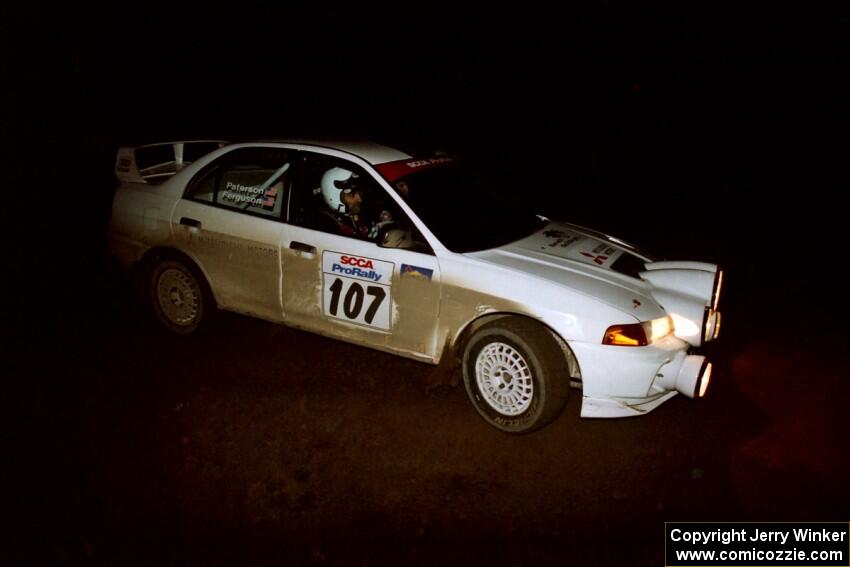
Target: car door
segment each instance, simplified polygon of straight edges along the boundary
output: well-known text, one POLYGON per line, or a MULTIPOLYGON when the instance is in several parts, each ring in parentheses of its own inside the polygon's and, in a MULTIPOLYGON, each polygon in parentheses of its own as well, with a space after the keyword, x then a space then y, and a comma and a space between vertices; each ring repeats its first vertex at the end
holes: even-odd
POLYGON ((287 324, 345 340, 421 359, 433 360, 437 349, 435 341, 440 295, 440 272, 436 257, 389 194, 370 170, 340 156, 303 151, 300 157, 289 204, 289 222, 285 227, 282 245, 283 271, 283 305, 287 324), (359 189, 364 194, 358 222, 370 230, 353 234, 338 230, 333 219, 334 213, 323 191, 322 181, 330 170, 353 172, 358 179, 359 189), (394 236, 413 236, 403 243, 406 248, 386 247, 394 236), (387 239, 383 247, 378 244, 378 237, 387 239))
POLYGON ((283 317, 280 293, 281 269, 280 243, 282 236, 285 195, 291 174, 293 152, 285 149, 260 147, 242 147, 223 155, 200 171, 190 182, 184 196, 178 203, 172 215, 172 225, 178 245, 195 259, 207 276, 219 306, 223 308, 275 321, 281 321, 283 317))

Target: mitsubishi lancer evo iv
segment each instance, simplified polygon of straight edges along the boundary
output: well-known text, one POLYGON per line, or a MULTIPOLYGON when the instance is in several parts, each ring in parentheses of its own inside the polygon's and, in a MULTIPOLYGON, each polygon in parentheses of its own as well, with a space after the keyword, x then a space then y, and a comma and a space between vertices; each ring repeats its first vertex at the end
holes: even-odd
POLYGON ((156 319, 169 331, 183 336, 202 328, 216 309, 229 310, 459 371, 474 409, 492 426, 510 433, 530 432, 550 422, 562 411, 572 386, 581 390, 581 417, 609 418, 644 415, 680 392, 691 399, 705 396, 713 368, 704 356, 689 353, 719 335, 722 271, 714 264, 692 261, 659 261, 618 238, 505 206, 481 191, 455 159, 444 155, 413 156, 393 148, 366 142, 279 141, 231 144, 213 140, 121 147, 116 162, 117 186, 109 230, 110 251, 124 266, 136 268, 156 319))

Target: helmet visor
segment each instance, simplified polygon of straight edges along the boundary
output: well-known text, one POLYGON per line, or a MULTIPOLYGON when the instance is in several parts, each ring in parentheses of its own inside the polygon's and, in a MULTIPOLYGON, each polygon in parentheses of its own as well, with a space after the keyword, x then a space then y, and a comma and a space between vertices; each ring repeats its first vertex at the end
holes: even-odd
POLYGON ((347 194, 356 191, 362 191, 359 187, 359 179, 358 174, 352 173, 352 175, 346 179, 342 180, 334 180, 334 186, 339 189, 343 192, 347 194))

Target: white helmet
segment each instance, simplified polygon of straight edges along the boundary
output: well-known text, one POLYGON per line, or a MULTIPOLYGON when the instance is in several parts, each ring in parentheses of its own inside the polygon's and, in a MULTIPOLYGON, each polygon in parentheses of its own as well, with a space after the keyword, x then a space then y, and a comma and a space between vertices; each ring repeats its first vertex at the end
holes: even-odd
POLYGON ((348 213, 347 208, 341 197, 342 192, 350 193, 357 188, 359 178, 357 174, 349 170, 339 167, 332 167, 323 174, 321 181, 321 191, 324 201, 332 210, 342 213, 348 213))

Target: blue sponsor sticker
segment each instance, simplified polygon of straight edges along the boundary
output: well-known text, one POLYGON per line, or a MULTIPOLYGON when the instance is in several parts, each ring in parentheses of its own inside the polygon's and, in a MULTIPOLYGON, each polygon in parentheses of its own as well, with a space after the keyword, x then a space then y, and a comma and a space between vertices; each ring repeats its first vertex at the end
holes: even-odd
POLYGON ((401 264, 400 275, 403 277, 407 276, 414 277, 425 278, 430 281, 432 279, 433 271, 434 270, 421 267, 405 264, 401 264))

